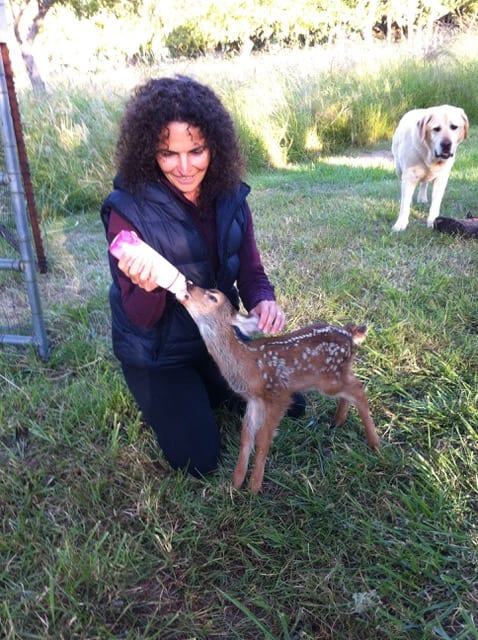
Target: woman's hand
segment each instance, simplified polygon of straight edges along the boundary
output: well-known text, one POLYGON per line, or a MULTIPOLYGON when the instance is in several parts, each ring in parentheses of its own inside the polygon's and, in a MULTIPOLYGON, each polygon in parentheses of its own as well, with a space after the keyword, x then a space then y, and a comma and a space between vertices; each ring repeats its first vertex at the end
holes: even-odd
POLYGON ((124 255, 118 262, 119 269, 125 273, 129 277, 132 282, 145 290, 149 292, 152 291, 158 287, 157 283, 159 274, 156 273, 155 265, 153 261, 148 259, 143 256, 134 257, 134 258, 124 255))
POLYGON ((264 300, 260 302, 252 309, 250 313, 257 316, 259 320, 258 327, 264 334, 275 334, 280 332, 284 329, 285 323, 285 314, 275 301, 264 300))

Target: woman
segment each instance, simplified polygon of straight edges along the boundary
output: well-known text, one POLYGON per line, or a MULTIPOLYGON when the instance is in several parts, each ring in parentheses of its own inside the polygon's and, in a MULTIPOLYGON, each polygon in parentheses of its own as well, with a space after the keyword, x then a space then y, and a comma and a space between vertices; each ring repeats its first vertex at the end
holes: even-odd
MULTIPOLYGON (((251 214, 247 202, 249 187, 241 181, 244 165, 231 118, 214 92, 209 88, 187 77, 151 79, 138 88, 127 104, 120 126, 116 152, 117 175, 114 181, 114 189, 103 202, 101 214, 109 244, 121 230, 133 231, 174 265, 190 280, 204 288, 219 288, 239 307, 239 298, 248 312, 257 315, 263 333, 278 333, 285 327, 284 313, 275 301, 274 289, 265 273, 255 241, 251 214)), ((139 269, 127 259, 109 257, 113 282, 110 289, 113 349, 121 364, 126 382, 145 419, 154 431, 164 455, 173 468, 184 469, 195 475, 203 475, 217 468, 220 452, 220 433, 212 410, 231 397, 231 392, 207 352, 194 322, 169 291, 157 287, 153 270, 144 265, 139 269)), ((302 397, 290 413, 300 415, 304 412, 302 397)))

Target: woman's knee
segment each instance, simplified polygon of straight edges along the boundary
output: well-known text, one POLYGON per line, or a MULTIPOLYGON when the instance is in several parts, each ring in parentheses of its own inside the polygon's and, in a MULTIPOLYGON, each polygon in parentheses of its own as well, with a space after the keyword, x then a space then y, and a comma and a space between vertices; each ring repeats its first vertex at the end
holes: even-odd
POLYGON ((199 477, 207 475, 217 470, 220 460, 220 436, 218 432, 216 437, 212 438, 210 437, 199 445, 197 443, 192 446, 177 441, 166 443, 158 437, 158 443, 166 459, 173 469, 183 470, 189 473, 195 477, 199 477))
POLYGON ((124 368, 126 381, 142 412, 144 418, 155 434, 160 447, 170 465, 175 469, 185 470, 196 476, 206 475, 217 469, 219 462, 221 441, 220 432, 213 415, 207 390, 201 375, 192 368, 188 368, 154 371, 156 372, 124 368), (183 398, 186 392, 187 399, 183 398))

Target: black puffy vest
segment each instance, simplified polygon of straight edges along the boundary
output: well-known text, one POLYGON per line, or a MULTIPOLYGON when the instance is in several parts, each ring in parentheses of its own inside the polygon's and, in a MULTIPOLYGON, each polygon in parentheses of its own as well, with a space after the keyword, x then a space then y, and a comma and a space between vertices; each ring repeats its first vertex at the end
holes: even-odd
MULTIPOLYGON (((218 288, 226 294, 234 305, 238 306, 238 295, 234 285, 239 271, 239 261, 238 252, 242 243, 247 223, 246 197, 251 189, 243 183, 236 194, 227 194, 219 198, 216 205, 217 243, 219 267, 214 274, 205 243, 192 220, 171 193, 160 183, 148 183, 139 196, 122 189, 120 181, 115 179, 115 189, 104 201, 101 208, 101 218, 107 231, 110 212, 114 210, 136 228, 145 241, 179 269, 188 279, 205 288, 218 288)), ((112 317, 112 337, 114 353, 122 363, 140 367, 155 367, 180 364, 206 354, 205 346, 194 322, 181 304, 177 302, 174 295, 168 293, 165 311, 159 322, 153 328, 143 329, 129 321, 123 309, 120 290, 113 267, 113 259, 110 255, 110 264, 113 280, 110 289, 110 302, 112 317)))

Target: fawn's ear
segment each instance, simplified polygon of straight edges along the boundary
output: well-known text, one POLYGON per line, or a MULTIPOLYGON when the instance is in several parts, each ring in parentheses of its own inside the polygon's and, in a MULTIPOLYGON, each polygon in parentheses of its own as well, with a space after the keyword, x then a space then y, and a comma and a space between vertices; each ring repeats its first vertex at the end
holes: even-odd
POLYGON ((258 324, 260 319, 254 315, 246 315, 239 313, 237 313, 233 316, 231 324, 239 329, 241 333, 247 336, 259 332, 258 324))

